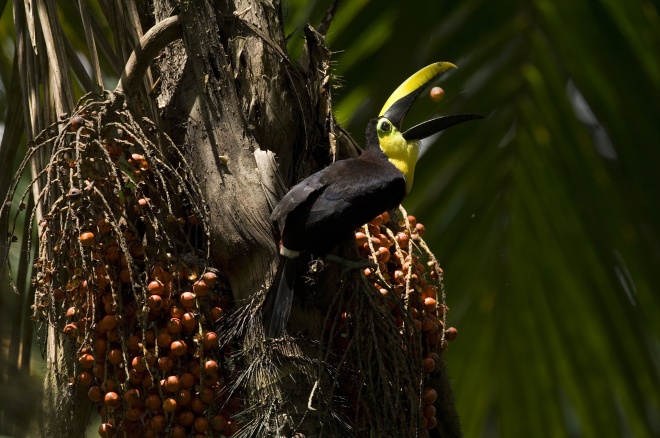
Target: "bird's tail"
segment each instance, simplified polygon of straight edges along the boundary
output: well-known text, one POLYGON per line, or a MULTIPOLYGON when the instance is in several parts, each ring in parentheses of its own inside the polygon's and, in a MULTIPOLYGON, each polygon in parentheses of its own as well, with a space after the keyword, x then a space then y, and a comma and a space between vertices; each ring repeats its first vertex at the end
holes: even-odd
POLYGON ((294 287, 296 276, 296 268, 297 262, 295 258, 284 257, 284 262, 277 291, 271 290, 270 293, 276 292, 274 297, 268 297, 266 305, 264 307, 264 327, 266 338, 276 338, 280 336, 287 324, 290 313, 294 292, 294 287))

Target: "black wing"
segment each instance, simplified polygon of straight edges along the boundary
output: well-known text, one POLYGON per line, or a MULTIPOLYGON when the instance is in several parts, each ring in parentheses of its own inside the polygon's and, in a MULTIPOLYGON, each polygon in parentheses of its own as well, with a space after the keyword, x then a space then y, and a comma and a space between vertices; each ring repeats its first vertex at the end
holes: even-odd
POLYGON ((306 178, 292 188, 290 190, 280 201, 275 207, 270 216, 271 221, 278 221, 286 216, 295 209, 314 195, 314 193, 323 188, 323 183, 320 182, 320 179, 323 175, 323 173, 328 171, 332 166, 326 168, 306 178))
POLYGON ((293 250, 301 250, 310 249, 320 254, 327 252, 345 235, 384 211, 395 207, 404 199, 406 186, 404 176, 386 160, 376 162, 357 159, 346 159, 338 162, 304 180, 292 189, 278 205, 272 215, 273 220, 286 217, 282 239, 285 246, 293 250))

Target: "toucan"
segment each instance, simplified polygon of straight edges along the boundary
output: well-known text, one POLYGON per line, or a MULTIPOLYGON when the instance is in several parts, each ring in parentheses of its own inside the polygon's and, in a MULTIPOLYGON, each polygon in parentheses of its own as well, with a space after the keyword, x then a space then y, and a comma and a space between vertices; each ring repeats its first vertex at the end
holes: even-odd
POLYGON ((280 254, 284 260, 277 289, 270 291, 264 307, 264 328, 267 339, 280 337, 286 326, 291 308, 296 278, 296 258, 302 253, 308 251, 317 256, 322 257, 329 253, 342 239, 349 236, 359 227, 383 212, 397 207, 411 189, 421 140, 456 124, 484 117, 476 114, 451 115, 430 119, 405 131, 401 131, 403 118, 427 84, 443 72, 457 66, 448 62, 438 62, 425 67, 411 76, 396 89, 386 102, 378 117, 369 121, 366 131, 366 144, 361 156, 338 161, 304 179, 290 190, 275 207, 270 218, 281 226, 281 239, 280 254))

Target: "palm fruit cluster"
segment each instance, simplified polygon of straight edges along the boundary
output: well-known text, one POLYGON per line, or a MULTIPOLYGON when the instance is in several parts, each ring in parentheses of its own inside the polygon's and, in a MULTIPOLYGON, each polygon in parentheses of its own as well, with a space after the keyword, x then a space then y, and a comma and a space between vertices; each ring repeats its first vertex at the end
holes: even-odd
POLYGON ((448 309, 444 300, 443 277, 442 269, 424 241, 425 225, 416 221, 415 216, 410 216, 401 208, 403 219, 393 220, 387 211, 375 218, 355 233, 355 240, 361 257, 372 262, 375 266, 364 268, 364 273, 375 290, 388 299, 391 315, 398 327, 402 330, 406 320, 413 322, 415 332, 421 334, 421 347, 419 351, 422 361, 422 428, 429 430, 435 428, 437 424, 435 404, 437 397, 437 391, 431 383, 430 376, 439 365, 440 355, 447 347, 447 342, 456 339, 457 331, 453 326, 445 329, 448 309), (403 301, 403 306, 393 305, 398 300, 403 301), (411 318, 405 318, 402 312, 407 312, 411 318))
MULTIPOLYGON (((212 430, 218 436, 231 434, 237 429, 231 419, 232 411, 240 407, 240 400, 229 399, 225 388, 227 351, 219 348, 216 323, 229 305, 229 300, 213 291, 217 280, 215 272, 207 271, 200 275, 189 267, 157 263, 148 269, 147 304, 139 311, 137 301, 123 296, 117 303, 108 291, 91 291, 78 288, 71 298, 67 295, 63 301, 68 308, 64 333, 80 346, 77 357, 79 368, 75 382, 84 386, 91 401, 96 404, 103 421, 99 433, 103 436, 113 436, 115 431, 126 431, 129 436, 160 436, 183 437, 193 433, 207 437, 212 430), (92 343, 88 343, 78 327, 90 325, 86 311, 90 293, 100 297, 99 305, 103 305, 92 319, 92 343), (137 321, 141 318, 146 319, 146 326, 137 321)), ((122 264, 120 260, 117 266, 113 266, 106 272, 116 272, 122 264)), ((117 281, 114 274, 109 274, 110 282, 117 281)))
POLYGON ((58 332, 62 351, 70 352, 74 359, 68 361, 69 393, 85 392, 103 419, 99 432, 102 437, 121 436, 141 437, 230 436, 239 429, 232 416, 241 409, 241 400, 226 388, 232 353, 219 345, 219 321, 232 303, 215 271, 206 266, 209 256, 206 211, 194 175, 173 143, 146 120, 136 122, 119 96, 108 92, 100 98, 86 95, 73 116, 41 135, 21 166, 24 170, 33 153, 49 150, 50 160, 39 178, 31 183, 40 185, 37 206, 30 214, 40 218, 39 254, 36 260, 34 319, 49 325, 49 330, 58 332))

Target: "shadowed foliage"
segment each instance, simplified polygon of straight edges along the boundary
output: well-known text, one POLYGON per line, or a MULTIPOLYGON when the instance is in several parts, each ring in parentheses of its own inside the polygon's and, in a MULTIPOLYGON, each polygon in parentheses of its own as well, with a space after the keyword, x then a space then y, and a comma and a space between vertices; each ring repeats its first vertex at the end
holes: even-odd
POLYGON ((336 16, 351 23, 332 28, 328 40, 336 55, 336 72, 343 76, 337 106, 340 120, 358 137, 369 116, 377 112, 390 87, 410 71, 433 61, 452 61, 460 68, 441 82, 446 94, 443 104, 429 103, 406 119, 409 127, 436 110, 443 114, 472 111, 484 114, 488 120, 445 131, 419 162, 413 190, 404 203, 426 226, 431 246, 445 269, 451 324, 458 327, 460 336, 447 355, 465 436, 654 436, 660 433, 660 390, 658 358, 660 263, 660 210, 658 206, 660 137, 656 119, 660 109, 660 32, 657 3, 604 1, 474 2, 414 2, 405 7, 395 2, 353 2, 336 16))

